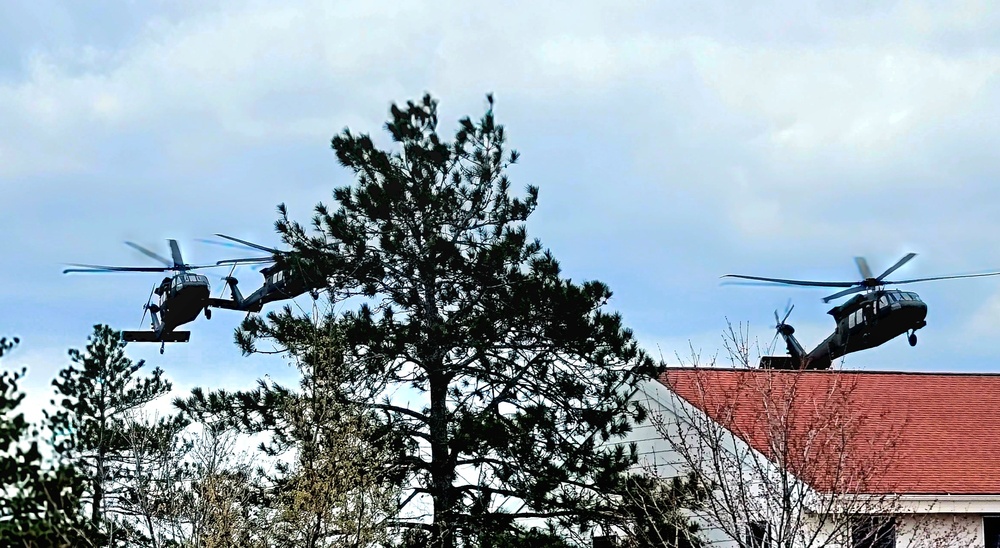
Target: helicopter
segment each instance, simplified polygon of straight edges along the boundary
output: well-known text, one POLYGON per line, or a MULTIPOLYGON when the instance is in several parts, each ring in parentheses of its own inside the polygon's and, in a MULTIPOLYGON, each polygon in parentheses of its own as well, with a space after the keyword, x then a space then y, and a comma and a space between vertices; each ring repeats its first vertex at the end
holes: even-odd
POLYGON ((212 307, 249 312, 259 312, 265 304, 275 301, 295 298, 309 291, 315 300, 318 296, 317 290, 323 287, 323 283, 309 283, 299 268, 282 259, 288 256, 288 252, 275 249, 223 234, 214 235, 243 245, 255 249, 268 252, 272 256, 218 261, 216 265, 257 264, 270 262, 275 263, 260 270, 264 278, 263 285, 245 298, 238 287, 238 280, 230 275, 223 278, 230 288, 232 295, 231 299, 210 298, 209 302, 212 307))
POLYGON ((836 323, 835 331, 811 351, 806 352, 794 336, 794 328, 786 323, 794 305, 788 309, 782 320, 775 310, 776 332, 783 338, 788 352, 788 356, 763 356, 759 367, 781 369, 827 369, 832 365, 832 361, 849 353, 876 347, 900 335, 906 334, 910 347, 917 344, 916 331, 926 326, 927 306, 915 292, 887 288, 885 286, 938 280, 983 277, 1000 275, 1000 272, 960 275, 940 276, 890 281, 885 278, 915 257, 917 253, 908 253, 876 278, 864 257, 855 257, 855 262, 862 277, 861 281, 847 282, 810 281, 728 274, 722 278, 736 278, 776 284, 818 287, 845 288, 822 299, 826 303, 852 294, 861 293, 828 311, 836 323))
POLYGON ((120 272, 174 272, 173 276, 164 277, 160 283, 154 286, 143 308, 143 314, 140 324, 144 321, 147 310, 150 314, 152 325, 151 331, 122 331, 122 339, 127 342, 161 342, 160 353, 164 353, 164 345, 168 342, 188 342, 190 338, 190 331, 175 331, 178 326, 193 321, 203 310, 207 319, 211 319, 211 311, 209 307, 210 287, 208 277, 189 272, 196 269, 215 267, 218 265, 191 265, 184 263, 179 247, 176 240, 168 239, 172 260, 163 257, 152 251, 132 242, 124 242, 131 247, 164 264, 164 267, 124 267, 82 264, 70 264, 76 267, 63 270, 63 274, 76 272, 89 273, 120 272), (152 300, 154 293, 159 299, 153 304, 152 300))

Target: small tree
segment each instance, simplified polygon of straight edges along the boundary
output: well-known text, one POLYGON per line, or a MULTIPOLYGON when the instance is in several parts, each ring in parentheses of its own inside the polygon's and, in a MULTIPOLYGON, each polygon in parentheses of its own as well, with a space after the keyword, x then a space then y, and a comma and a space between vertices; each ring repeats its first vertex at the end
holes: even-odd
POLYGON ((623 516, 619 528, 621 536, 615 535, 615 545, 621 548, 701 548, 706 545, 700 534, 700 524, 691 521, 691 512, 701 509, 707 491, 699 483, 699 477, 694 474, 684 477, 663 478, 647 470, 631 474, 624 479, 624 486, 619 490, 622 494, 619 509, 623 516))
POLYGON ((120 517, 114 525, 118 531, 118 536, 127 546, 140 545, 163 546, 179 538, 186 538, 187 527, 175 517, 190 505, 183 486, 190 476, 192 465, 185 461, 194 444, 184 436, 188 421, 177 416, 157 417, 142 411, 132 411, 121 416, 120 430, 126 449, 121 452, 121 475, 116 479, 117 505, 110 512, 120 517))
POLYGON ((277 538, 272 534, 273 526, 265 519, 260 519, 266 512, 262 499, 260 474, 244 451, 237 448, 244 440, 224 423, 209 422, 194 425, 184 444, 184 452, 164 461, 167 466, 160 470, 161 477, 172 478, 171 491, 160 499, 166 503, 158 516, 158 524, 162 537, 173 545, 212 548, 235 546, 250 548, 277 545, 277 538))
POLYGON ((506 149, 504 128, 495 121, 492 106, 478 122, 463 118, 452 142, 438 135, 437 102, 425 95, 424 100, 393 107, 386 129, 397 148, 383 151, 367 136, 345 131, 331 141, 339 161, 357 177, 355 185, 334 189, 335 209, 318 204, 311 231, 290 219, 282 205, 277 228, 293 252, 281 259, 293 265, 310 285, 327 285, 333 305, 317 322, 286 309, 263 318, 250 317, 236 336, 246 352, 255 352, 255 342, 265 338, 300 360, 326 336, 344 336, 345 375, 337 387, 344 404, 384 415, 386 423, 411 442, 395 463, 410 471, 399 528, 425 530, 433 547, 448 548, 518 530, 517 522, 528 518, 560 524, 566 530, 585 531, 603 520, 616 519, 614 487, 637 459, 633 448, 607 443, 627 433, 634 421, 643 421, 642 410, 628 400, 640 380, 652 376, 657 364, 640 350, 619 315, 604 311, 612 292, 597 280, 577 283, 563 277, 555 257, 527 235, 524 223, 537 205, 537 188, 531 186, 517 198, 505 173, 519 155, 506 149))
POLYGON ((52 402, 59 410, 48 417, 52 428, 59 437, 59 445, 87 476, 84 501, 88 503, 91 522, 105 531, 111 544, 126 542, 153 542, 154 531, 146 519, 146 537, 140 534, 133 517, 143 514, 137 506, 146 503, 140 498, 141 486, 148 482, 143 473, 148 470, 143 463, 168 449, 185 424, 177 418, 166 420, 157 425, 136 426, 131 418, 145 406, 170 390, 171 384, 162 378, 163 370, 155 367, 147 378, 138 374, 145 361, 134 362, 125 355, 125 343, 118 332, 105 325, 96 325, 84 352, 74 349, 68 351, 73 364, 59 372, 59 378, 53 381, 57 397, 52 402), (146 454, 136 453, 134 439, 139 431, 151 436, 148 441, 156 441, 156 448, 144 443, 146 454))
MULTIPOLYGON (((93 546, 101 540, 80 512, 81 477, 72 466, 57 462, 53 465, 46 465, 39 449, 40 432, 29 424, 18 409, 25 396, 18 388, 18 383, 25 373, 24 368, 19 372, 0 371, 0 537, 7 546, 44 547, 93 546)), ((0 338, 0 356, 12 349, 19 340, 0 338)))
POLYGON ((178 407, 198 422, 213 424, 215 428, 236 427, 249 434, 266 433, 271 437, 259 448, 271 464, 268 474, 257 478, 265 495, 258 499, 266 524, 268 546, 301 546, 312 548, 342 546, 384 546, 389 540, 392 520, 397 516, 400 488, 406 469, 395 463, 407 440, 400 437, 377 414, 346 403, 339 387, 346 374, 341 337, 332 336, 314 345, 298 364, 302 377, 297 390, 262 382, 255 391, 231 393, 218 391, 207 394, 196 388, 189 398, 175 402, 178 407))

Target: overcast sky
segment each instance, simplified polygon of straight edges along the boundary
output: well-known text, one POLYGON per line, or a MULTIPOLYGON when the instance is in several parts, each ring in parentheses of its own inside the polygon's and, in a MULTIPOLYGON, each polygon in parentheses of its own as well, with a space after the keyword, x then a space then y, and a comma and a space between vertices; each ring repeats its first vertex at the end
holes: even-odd
MULTIPOLYGON (((488 91, 496 94, 496 114, 523 158, 509 173, 516 187, 540 186, 540 206, 528 225, 576 280, 601 279, 616 293, 612 301, 647 348, 673 362, 692 345, 707 357, 718 351, 727 319, 746 323, 765 346, 773 336, 773 311, 794 302, 793 323, 803 345, 812 348, 834 328, 822 290, 724 286, 718 276, 728 273, 838 280, 858 277, 852 258, 863 254, 878 273, 912 250, 920 255, 896 274, 903 278, 999 270, 1000 134, 1000 21, 990 2, 921 3, 805 2, 511 2, 474 5, 470 2, 188 1, 63 2, 28 0, 0 3, 0 335, 21 337, 22 345, 2 366, 28 365, 31 396, 40 402, 70 347, 82 348, 95 322, 134 330, 156 275, 61 275, 63 262, 150 265, 149 260, 121 243, 131 239, 167 255, 166 238, 177 238, 190 263, 211 262, 236 252, 197 242, 217 231, 275 246, 275 205, 286 202, 294 218, 308 220, 313 204, 330 200, 331 188, 351 182, 329 148, 329 139, 345 127, 386 140, 381 131, 390 105, 430 92, 440 99, 444 133, 451 133, 462 115, 481 116, 488 91)), ((929 305, 928 325, 914 349, 901 337, 875 350, 849 356, 845 368, 1000 372, 1000 277, 910 285, 929 305)), ((282 360, 240 357, 231 335, 242 315, 222 310, 191 325, 192 340, 159 356, 155 345, 130 345, 131 355, 162 366, 178 386, 249 386, 257 377, 292 378, 282 360)), ((248 269, 236 274, 247 289, 260 282, 259 274, 248 269)), ((221 271, 210 273, 215 296, 221 288, 221 271)))

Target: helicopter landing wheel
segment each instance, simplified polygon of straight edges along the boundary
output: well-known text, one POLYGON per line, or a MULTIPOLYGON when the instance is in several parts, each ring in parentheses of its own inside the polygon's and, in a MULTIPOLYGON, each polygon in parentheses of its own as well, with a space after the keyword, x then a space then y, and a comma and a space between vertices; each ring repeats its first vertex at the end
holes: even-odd
POLYGON ((911 347, 916 346, 917 342, 917 337, 915 333, 915 332, 909 334, 908 339, 909 344, 911 347))
POLYGON ((164 349, 165 343, 161 342, 161 346, 159 350, 159 351, 161 355, 164 354, 164 349))
POLYGON ((205 310, 205 316, 207 320, 210 320, 212 315, 211 312, 210 308, 206 307, 205 310))

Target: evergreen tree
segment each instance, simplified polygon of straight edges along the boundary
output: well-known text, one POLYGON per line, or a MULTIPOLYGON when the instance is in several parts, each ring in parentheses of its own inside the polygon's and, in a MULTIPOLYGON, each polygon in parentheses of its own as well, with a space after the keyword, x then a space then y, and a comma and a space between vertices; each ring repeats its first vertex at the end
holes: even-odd
POLYGON ((630 430, 630 421, 644 421, 642 409, 629 401, 637 382, 654 374, 657 364, 640 349, 619 315, 604 310, 612 292, 599 281, 575 282, 561 275, 559 263, 539 241, 528 237, 524 223, 537 205, 538 188, 529 185, 523 197, 515 196, 505 172, 519 155, 505 148, 505 133, 490 108, 480 120, 462 119, 452 142, 438 136, 437 102, 428 96, 401 108, 393 104, 386 128, 396 148, 380 150, 369 136, 345 130, 331 141, 338 160, 357 177, 353 185, 334 189, 335 208, 317 205, 310 229, 291 220, 283 205, 276 227, 293 252, 279 258, 312 285, 324 279, 333 305, 317 322, 286 307, 283 311, 246 319, 236 338, 247 354, 264 338, 305 363, 329 358, 314 352, 330 336, 344 336, 343 366, 334 388, 341 402, 379 413, 399 433, 413 441, 396 463, 409 469, 413 496, 404 499, 400 528, 425 530, 432 546, 446 548, 517 530, 520 519, 532 518, 583 531, 602 521, 616 519, 614 488, 636 460, 635 448, 612 443, 630 430), (429 505, 429 520, 416 515, 429 505))
POLYGON ((256 514, 269 516, 259 521, 254 540, 269 546, 290 547, 384 546, 390 535, 390 520, 396 516, 400 487, 407 470, 396 463, 408 440, 402 438, 376 414, 345 402, 341 396, 337 385, 344 376, 343 337, 329 334, 312 349, 309 360, 297 363, 302 375, 297 391, 274 383, 260 382, 256 390, 232 393, 220 390, 208 393, 196 388, 188 398, 175 400, 175 405, 194 421, 221 429, 236 428, 248 434, 267 432, 272 436, 259 447, 274 465, 267 475, 254 477, 259 483, 256 514))
POLYGON ((699 483, 697 476, 691 474, 686 477, 666 478, 647 473, 635 473, 625 477, 622 487, 618 490, 622 495, 618 510, 623 518, 619 531, 621 536, 616 545, 622 548, 660 547, 665 548, 701 548, 706 545, 700 534, 699 524, 690 521, 686 510, 700 510, 708 493, 707 488, 699 483))
POLYGON ((162 377, 163 371, 157 366, 148 377, 138 375, 145 361, 134 362, 125 355, 125 343, 118 332, 105 325, 96 325, 84 352, 74 349, 68 351, 73 363, 59 372, 59 378, 53 381, 57 398, 52 402, 59 410, 49 417, 53 430, 60 435, 60 446, 87 476, 84 499, 89 505, 90 521, 105 532, 111 545, 146 543, 152 542, 156 532, 149 509, 150 499, 158 497, 158 490, 151 483, 155 466, 164 453, 170 453, 186 423, 178 417, 163 418, 149 425, 141 415, 144 407, 170 390, 171 384, 162 377))
MULTIPOLYGON (((0 538, 5 546, 45 547, 92 546, 100 539, 80 513, 81 478, 73 467, 65 464, 45 465, 39 447, 40 432, 29 424, 18 409, 25 396, 17 387, 25 372, 23 368, 20 372, 0 371, 0 494, 0 538)), ((0 356, 12 349, 19 340, 0 338, 0 356)))

